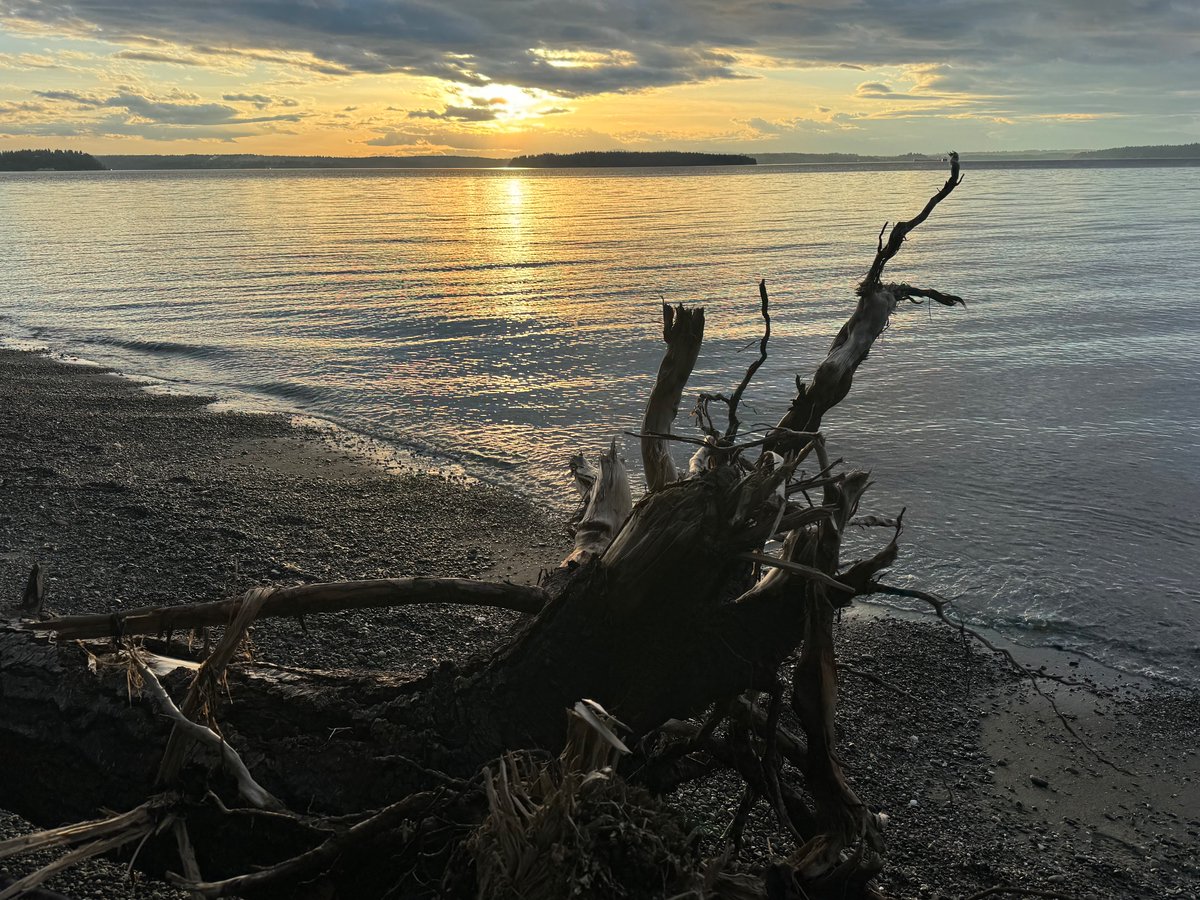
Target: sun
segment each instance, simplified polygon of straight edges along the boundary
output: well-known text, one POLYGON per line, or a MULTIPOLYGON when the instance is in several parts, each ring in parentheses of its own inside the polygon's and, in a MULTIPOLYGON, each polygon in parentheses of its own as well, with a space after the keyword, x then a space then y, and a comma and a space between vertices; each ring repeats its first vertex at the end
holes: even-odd
POLYGON ((491 83, 486 85, 477 87, 473 86, 460 88, 458 98, 468 101, 473 106, 491 108, 495 114, 494 122, 503 125, 538 117, 539 111, 561 102, 560 98, 549 92, 535 88, 525 88, 509 84, 491 83))

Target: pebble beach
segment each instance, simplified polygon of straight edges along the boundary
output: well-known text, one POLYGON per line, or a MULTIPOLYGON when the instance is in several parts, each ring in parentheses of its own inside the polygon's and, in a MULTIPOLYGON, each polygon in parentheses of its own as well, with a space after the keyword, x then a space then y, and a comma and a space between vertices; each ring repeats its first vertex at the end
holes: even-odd
MULTIPOLYGON (((518 494, 448 471, 428 470, 390 458, 351 434, 295 424, 280 416, 210 411, 207 398, 153 395, 113 373, 28 352, 0 351, 0 608, 17 602, 34 561, 47 572, 47 608, 59 614, 98 613, 140 606, 219 599, 261 585, 427 574, 532 583, 565 554, 569 540, 564 525, 518 494)), ((1046 896, 1119 898, 1200 897, 1200 699, 1193 691, 1124 677, 1066 655, 1021 658, 1028 667, 1070 676, 1080 685, 1040 682, 1063 716, 1014 669, 952 628, 916 617, 899 618, 870 608, 849 611, 839 626, 841 750, 850 779, 864 803, 888 816, 889 858, 879 887, 894 898, 965 898, 997 885, 1045 892, 1046 896)), ((518 622, 514 613, 459 608, 409 607, 264 622, 253 631, 254 655, 276 663, 316 669, 374 669, 413 674, 493 648, 518 622)), ((122 863, 95 863, 61 875, 48 886, 71 898, 182 897, 166 885, 129 872, 122 863)), ((688 811, 718 833, 738 805, 740 789, 718 778, 689 788, 677 799, 688 811)), ((765 806, 755 813, 745 866, 783 850, 765 806)), ((0 839, 54 822, 28 823, 16 814, 0 814, 0 839)), ((0 877, 19 877, 44 858, 16 860, 0 877)))

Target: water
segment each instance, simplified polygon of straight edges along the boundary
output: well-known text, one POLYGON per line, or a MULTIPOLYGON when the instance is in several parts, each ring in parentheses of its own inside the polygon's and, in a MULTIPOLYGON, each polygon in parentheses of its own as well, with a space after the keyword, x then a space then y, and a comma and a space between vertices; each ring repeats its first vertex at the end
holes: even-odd
MULTIPOLYGON (((473 472, 517 486, 551 505, 566 503, 565 459, 636 427, 659 357, 659 300, 701 302, 709 309, 706 342, 691 389, 730 390, 755 352, 744 347, 759 336, 757 279, 766 277, 773 303, 772 353, 748 394, 743 419, 774 423, 792 395, 793 374, 809 372, 850 310, 883 220, 912 216, 945 178, 940 170, 815 171, 794 166, 742 170, 133 172, 0 175, 0 332, 239 403, 316 415, 381 439, 461 460, 473 472)), ((970 168, 963 184, 910 239, 888 274, 968 297, 967 310, 904 308, 860 371, 853 393, 825 423, 834 453, 875 474, 863 511, 889 515, 907 506, 904 560, 892 579, 959 597, 967 616, 1029 644, 1063 644, 1122 668, 1200 683, 1200 349, 1200 307, 1192 295, 1200 277, 1200 168, 970 168)))

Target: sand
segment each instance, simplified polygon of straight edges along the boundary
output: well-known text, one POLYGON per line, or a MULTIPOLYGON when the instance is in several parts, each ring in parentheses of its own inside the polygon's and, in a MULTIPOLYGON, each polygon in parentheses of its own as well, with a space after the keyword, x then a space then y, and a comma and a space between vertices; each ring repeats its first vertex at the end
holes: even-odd
MULTIPOLYGON (((517 495, 469 479, 397 465, 354 436, 294 426, 282 417, 210 412, 204 398, 154 396, 109 373, 28 353, 0 352, 0 598, 17 599, 34 560, 49 571, 48 607, 59 613, 101 612, 131 606, 216 599, 262 584, 423 574, 473 576, 530 583, 566 551, 563 525, 517 495)), ((1075 742, 1047 704, 1006 667, 942 625, 865 610, 848 613, 838 630, 844 670, 840 714, 843 759, 862 800, 888 816, 889 864, 879 884, 893 897, 962 897, 999 884, 1085 897, 1199 897, 1200 703, 1195 693, 1121 678, 1061 654, 1029 662, 1090 681, 1099 695, 1057 685, 1055 693, 1071 724, 1101 753, 1135 774, 1121 774, 1075 742)), ((263 623, 255 629, 255 653, 261 659, 316 668, 366 667, 416 673, 444 659, 459 660, 494 646, 516 623, 513 613, 417 607, 395 610, 263 623)), ((125 880, 125 867, 102 863, 62 877, 51 886, 72 896, 125 898, 178 895, 160 883, 125 880)), ((719 777, 682 793, 679 800, 712 836, 719 834, 739 800, 735 784, 719 777)), ((748 864, 785 848, 765 809, 757 811, 748 864)), ((0 836, 32 827, 14 816, 0 816, 0 836)))

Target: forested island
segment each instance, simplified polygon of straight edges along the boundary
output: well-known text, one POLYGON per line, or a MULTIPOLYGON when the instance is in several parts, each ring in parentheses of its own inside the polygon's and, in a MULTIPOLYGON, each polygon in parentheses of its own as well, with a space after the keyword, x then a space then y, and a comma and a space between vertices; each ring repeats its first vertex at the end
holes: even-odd
POLYGON ((102 170, 106 168, 99 160, 87 153, 71 150, 27 149, 12 151, 0 151, 0 171, 13 171, 24 172, 48 170, 59 171, 87 171, 102 170))
POLYGON ((1080 159, 1200 159, 1200 142, 1178 145, 1153 145, 1133 146, 1078 152, 1071 158, 1080 159))
POLYGON ((585 151, 568 154, 557 154, 549 153, 516 157, 507 164, 512 167, 539 168, 633 167, 740 165, 757 165, 755 157, 745 155, 671 151, 653 152, 627 151, 585 151))

